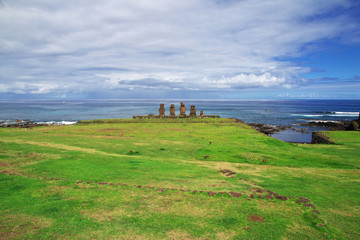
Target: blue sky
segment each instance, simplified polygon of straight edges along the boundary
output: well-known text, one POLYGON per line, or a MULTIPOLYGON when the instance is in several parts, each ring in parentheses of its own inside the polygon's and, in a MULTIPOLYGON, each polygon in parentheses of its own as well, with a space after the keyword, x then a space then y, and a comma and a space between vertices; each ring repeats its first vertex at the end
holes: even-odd
POLYGON ((63 0, 0 0, 0 99, 76 99, 107 98, 128 99, 132 98, 145 99, 297 99, 301 98, 334 99, 360 99, 360 11, 360 0, 207 0, 106 0, 102 1, 90 0, 67 1, 63 0))

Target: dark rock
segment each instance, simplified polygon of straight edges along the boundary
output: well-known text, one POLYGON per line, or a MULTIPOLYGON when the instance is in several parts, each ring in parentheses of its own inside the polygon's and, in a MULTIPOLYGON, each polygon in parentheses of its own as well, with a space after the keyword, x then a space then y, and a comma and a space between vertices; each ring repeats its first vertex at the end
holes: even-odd
POLYGON ((279 132, 290 128, 292 127, 284 126, 269 125, 265 124, 251 123, 246 124, 252 127, 258 131, 263 133, 267 135, 271 135, 277 132, 279 132))
POLYGON ((224 170, 220 170, 218 171, 222 173, 226 176, 229 176, 237 174, 236 173, 228 169, 222 169, 224 170))
POLYGON ((300 203, 304 203, 313 202, 309 199, 304 197, 299 197, 297 201, 295 202, 300 203))
POLYGON ((316 213, 320 215, 320 212, 316 210, 312 210, 311 212, 316 213))
POLYGON ((276 198, 282 201, 286 201, 287 199, 287 197, 285 196, 276 196, 276 198))
POLYGON ((303 204, 303 206, 308 207, 312 207, 310 208, 316 209, 316 206, 312 204, 303 204))
POLYGON ((328 136, 324 135, 324 133, 320 132, 313 132, 312 135, 312 142, 310 143, 317 144, 334 144, 336 143, 332 142, 328 136))
POLYGON ((328 130, 337 131, 351 130, 351 121, 334 121, 326 120, 322 120, 320 121, 311 121, 307 123, 303 124, 297 124, 301 126, 320 127, 324 127, 330 129, 328 130))
POLYGON ((266 194, 265 199, 269 199, 273 200, 273 197, 271 195, 267 195, 266 194))

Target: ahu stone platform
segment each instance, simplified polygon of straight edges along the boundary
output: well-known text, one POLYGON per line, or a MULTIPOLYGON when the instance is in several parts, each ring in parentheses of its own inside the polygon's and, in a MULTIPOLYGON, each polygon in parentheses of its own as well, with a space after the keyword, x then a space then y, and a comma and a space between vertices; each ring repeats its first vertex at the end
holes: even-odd
POLYGON ((141 116, 133 116, 134 119, 138 119, 155 118, 220 118, 220 116, 216 115, 205 115, 203 114, 203 110, 201 110, 199 115, 196 114, 196 110, 195 105, 191 105, 190 109, 190 113, 188 116, 186 113, 186 109, 185 105, 182 101, 180 104, 180 114, 176 116, 176 112, 175 105, 171 103, 170 110, 169 108, 170 115, 166 115, 165 112, 165 108, 164 104, 160 104, 159 113, 159 115, 152 114, 141 116))

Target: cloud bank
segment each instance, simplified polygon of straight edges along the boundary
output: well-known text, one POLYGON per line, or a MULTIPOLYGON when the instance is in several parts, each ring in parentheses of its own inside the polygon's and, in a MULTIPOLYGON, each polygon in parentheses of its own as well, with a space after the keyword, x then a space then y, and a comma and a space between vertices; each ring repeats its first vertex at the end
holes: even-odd
POLYGON ((137 91, 192 91, 232 93, 246 89, 289 89, 306 84, 306 80, 300 75, 310 72, 311 68, 302 66, 296 62, 285 59, 297 58, 317 50, 317 43, 334 40, 341 42, 359 43, 359 23, 347 12, 358 5, 355 1, 337 0, 296 0, 292 1, 282 0, 265 1, 261 0, 224 1, 214 0, 154 0, 150 1, 114 0, 97 1, 93 0, 61 1, 33 0, 2 0, 0 6, 0 93, 5 94, 55 96, 78 96, 87 97, 121 93, 130 91, 135 98, 137 91))

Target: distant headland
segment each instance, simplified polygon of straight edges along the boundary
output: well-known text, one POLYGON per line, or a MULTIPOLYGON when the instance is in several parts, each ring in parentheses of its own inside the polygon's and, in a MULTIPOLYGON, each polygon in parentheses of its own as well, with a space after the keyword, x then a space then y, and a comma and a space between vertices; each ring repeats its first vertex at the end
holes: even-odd
POLYGON ((190 108, 190 112, 188 116, 186 113, 186 107, 184 103, 180 101, 180 106, 179 110, 180 112, 177 116, 175 106, 174 104, 170 104, 169 115, 165 115, 165 106, 162 102, 160 105, 159 111, 159 115, 151 114, 140 116, 133 116, 134 119, 154 118, 220 118, 220 116, 218 115, 204 115, 203 110, 201 110, 199 115, 197 115, 195 105, 191 105, 190 108))

